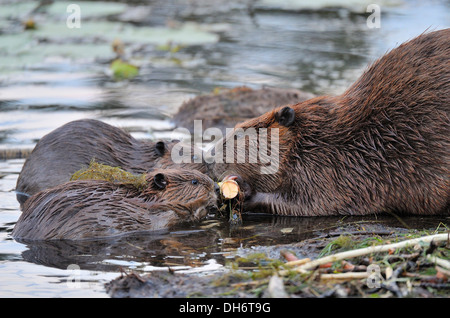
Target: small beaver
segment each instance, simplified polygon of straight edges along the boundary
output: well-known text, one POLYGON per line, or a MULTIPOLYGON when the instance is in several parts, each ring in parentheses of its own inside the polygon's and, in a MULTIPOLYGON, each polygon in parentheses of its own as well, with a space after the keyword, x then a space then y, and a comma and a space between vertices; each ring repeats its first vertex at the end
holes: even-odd
POLYGON ((13 238, 28 240, 44 240, 63 239, 76 240, 114 236, 131 232, 156 230, 168 228, 183 221, 196 221, 206 216, 208 210, 216 207, 217 201, 215 183, 207 176, 199 171, 180 169, 156 169, 146 174, 146 185, 140 189, 131 184, 117 184, 112 182, 100 180, 81 180, 68 182, 38 193, 25 202, 23 211, 12 232, 13 238))
POLYGON ((232 88, 210 94, 198 96, 183 103, 178 112, 173 119, 174 123, 179 127, 187 128, 192 133, 194 133, 194 120, 202 120, 202 130, 212 127, 220 128, 224 134, 226 127, 232 127, 245 120, 259 116, 279 106, 296 103, 315 97, 312 93, 305 92, 295 89, 288 89, 264 87, 260 89, 254 89, 244 86, 232 88))
MULTIPOLYGON (((303 216, 336 215, 363 215, 384 212, 429 215, 450 213, 450 28, 423 34, 397 47, 373 63, 354 84, 341 95, 334 97, 327 96, 319 97, 291 106, 280 107, 257 118, 239 124, 234 128, 253 129, 267 128, 266 133, 271 136, 272 129, 277 128, 279 135, 279 169, 271 174, 261 174, 262 162, 239 164, 235 159, 229 163, 214 163, 213 174, 220 179, 227 175, 236 175, 246 195, 245 208, 250 211, 303 216)), ((227 144, 241 136, 236 133, 230 134, 219 144, 224 153, 216 151, 221 159, 227 151, 227 144)), ((247 140, 245 148, 256 147, 247 140)), ((234 159, 238 152, 234 147, 234 159)))
POLYGON ((172 161, 170 151, 176 141, 169 142, 161 141, 155 142, 135 139, 128 133, 118 128, 97 120, 89 119, 83 119, 70 122, 58 128, 41 138, 26 161, 19 176, 16 186, 17 200, 22 204, 31 196, 42 190, 53 187, 59 184, 69 181, 72 174, 78 170, 88 165, 94 159, 99 163, 119 167, 131 173, 143 173, 154 168, 172 168, 176 167, 196 170, 206 173, 207 169, 205 164, 199 163, 176 164, 172 161))

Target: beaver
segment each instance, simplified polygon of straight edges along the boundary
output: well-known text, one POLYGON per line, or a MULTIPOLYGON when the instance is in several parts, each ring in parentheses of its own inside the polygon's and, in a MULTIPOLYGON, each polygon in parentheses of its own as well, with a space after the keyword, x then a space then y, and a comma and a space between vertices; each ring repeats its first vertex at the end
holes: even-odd
POLYGON ((24 164, 16 184, 16 196, 21 206, 31 196, 43 190, 68 181, 73 173, 86 166, 94 159, 99 163, 119 167, 129 172, 139 174, 154 168, 172 168, 177 167, 197 170, 206 173, 207 169, 205 164, 195 162, 175 164, 171 158, 171 148, 179 141, 158 141, 138 140, 123 130, 98 120, 90 119, 83 119, 70 122, 54 130, 40 139, 24 164))
POLYGON ((173 122, 179 127, 187 128, 192 133, 194 133, 194 120, 202 120, 202 129, 205 130, 211 127, 219 128, 224 134, 227 127, 232 127, 245 120, 259 116, 270 110, 282 105, 300 102, 316 96, 311 93, 302 91, 295 89, 291 89, 264 87, 260 89, 252 89, 246 86, 241 86, 233 88, 215 91, 210 94, 198 96, 183 103, 173 118, 173 122))
MULTIPOLYGON (((250 211, 299 216, 344 215, 362 215, 382 213, 429 215, 450 214, 450 28, 437 31, 424 33, 392 50, 377 60, 365 70, 360 78, 341 95, 317 97, 294 105, 286 105, 239 124, 216 147, 216 162, 212 164, 212 174, 219 179, 227 175, 234 175, 245 192, 245 209, 250 211), (260 173, 263 164, 260 158, 253 163, 238 164, 236 160, 238 149, 229 145, 228 151, 234 154, 234 159, 226 163, 224 159, 228 143, 244 135, 237 129, 263 131, 270 137, 277 128, 279 145, 278 168, 270 173, 260 173), (220 157, 225 163, 217 162, 220 157)), ((245 145, 247 151, 260 145, 259 140, 252 144, 247 138, 245 145)))
POLYGON ((199 171, 182 169, 155 169, 145 175, 146 184, 142 188, 126 183, 117 183, 101 180, 83 180, 71 181, 37 193, 25 202, 23 212, 19 218, 12 232, 12 236, 16 239, 27 240, 51 240, 58 239, 77 240, 115 236, 127 233, 141 231, 152 231, 168 228, 185 221, 196 221, 206 216, 208 211, 214 209, 217 203, 216 186, 212 179, 199 171))

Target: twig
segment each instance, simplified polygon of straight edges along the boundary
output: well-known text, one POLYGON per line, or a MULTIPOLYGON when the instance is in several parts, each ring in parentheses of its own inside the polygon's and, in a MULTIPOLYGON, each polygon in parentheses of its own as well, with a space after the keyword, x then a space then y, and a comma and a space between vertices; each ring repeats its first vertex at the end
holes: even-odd
MULTIPOLYGON (((301 259, 293 261, 286 262, 283 266, 288 267, 300 266, 301 265, 309 262, 312 260, 309 258, 303 258, 305 259, 301 259)), ((281 270, 277 273, 281 276, 284 276, 288 274, 289 272, 289 270, 281 270)))
POLYGON ((450 270, 443 268, 439 266, 436 266, 436 270, 442 274, 450 278, 450 270))
POLYGON ((391 250, 408 246, 414 245, 420 242, 424 242, 427 243, 433 241, 443 241, 448 240, 449 236, 448 232, 443 234, 439 234, 422 237, 391 244, 381 245, 375 246, 354 250, 344 252, 324 257, 318 259, 299 266, 293 270, 300 272, 306 272, 313 269, 319 265, 326 263, 333 262, 344 259, 352 258, 368 254, 380 252, 385 252, 391 250))
POLYGON ((439 266, 444 268, 448 270, 450 270, 450 262, 446 260, 439 258, 435 256, 429 255, 426 256, 427 260, 429 260, 439 266))
POLYGON ((299 260, 295 255, 290 252, 286 250, 282 250, 281 252, 280 250, 280 255, 288 262, 294 261, 298 261, 299 260))
POLYGON ((234 283, 230 285, 231 287, 236 288, 244 287, 249 286, 257 286, 265 284, 269 282, 269 281, 268 277, 267 279, 263 279, 259 280, 251 281, 244 282, 234 283))
POLYGON ((397 297, 401 298, 405 296, 403 292, 396 283, 399 276, 406 270, 407 266, 408 266, 406 262, 404 262, 393 271, 392 274, 389 279, 388 279, 380 285, 386 289, 396 294, 397 297))
POLYGON ((369 277, 371 273, 367 272, 347 272, 349 273, 329 274, 321 274, 320 277, 321 280, 340 280, 338 281, 346 280, 363 279, 369 277))
POLYGON ((348 235, 389 235, 393 234, 393 231, 384 230, 372 231, 368 230, 366 231, 362 231, 354 230, 352 231, 345 231, 331 232, 326 234, 326 237, 342 236, 343 234, 348 235))
POLYGON ((311 259, 309 258, 303 258, 305 259, 301 259, 288 262, 283 265, 285 266, 297 266, 302 265, 311 261, 311 259))

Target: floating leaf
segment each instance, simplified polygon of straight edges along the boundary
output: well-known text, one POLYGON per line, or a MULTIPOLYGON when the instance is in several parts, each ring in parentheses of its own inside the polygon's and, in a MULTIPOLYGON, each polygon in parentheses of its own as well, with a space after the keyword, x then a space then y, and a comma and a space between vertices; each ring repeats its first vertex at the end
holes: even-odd
POLYGON ((190 45, 198 45, 214 43, 218 42, 219 36, 213 33, 203 31, 194 25, 183 25, 179 28, 155 27, 140 26, 140 27, 118 22, 102 21, 83 21, 80 28, 67 28, 66 21, 49 21, 44 24, 40 24, 38 30, 34 33, 36 37, 45 38, 51 41, 62 41, 71 38, 88 39, 90 38, 101 39, 110 43, 119 37, 124 43, 139 43, 147 45, 151 44, 159 46, 166 46, 167 48, 176 50, 182 47, 190 45), (174 48, 168 46, 168 43, 176 43, 174 48))
POLYGON ((110 67, 113 73, 114 78, 118 80, 130 79, 133 78, 138 75, 139 71, 138 67, 128 63, 124 62, 120 59, 117 59, 112 62, 110 67))
MULTIPOLYGON (((124 3, 119 3, 99 1, 84 1, 80 2, 75 2, 79 6, 81 15, 84 19, 97 17, 101 17, 123 13, 129 7, 124 3)), ((74 4, 73 1, 56 1, 47 8, 46 12, 53 17, 58 17, 66 19, 68 15, 67 9, 69 5, 74 4)))
POLYGON ((35 1, 29 1, 25 2, 21 1, 20 2, 4 4, 3 2, 1 5, 0 16, 0 20, 12 19, 16 19, 27 16, 37 5, 38 3, 35 1))

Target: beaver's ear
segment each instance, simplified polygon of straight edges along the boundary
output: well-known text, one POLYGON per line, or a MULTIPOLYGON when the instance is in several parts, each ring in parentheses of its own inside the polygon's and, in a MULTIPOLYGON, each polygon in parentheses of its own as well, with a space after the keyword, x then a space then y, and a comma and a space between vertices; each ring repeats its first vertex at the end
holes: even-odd
POLYGON ((283 108, 275 114, 275 120, 281 125, 288 127, 294 123, 295 119, 295 113, 294 109, 291 108, 287 106, 283 108))
POLYGON ((155 185, 157 188, 162 190, 166 188, 167 184, 167 181, 165 175, 161 173, 159 173, 154 176, 154 181, 155 185))
POLYGON ((165 154, 166 150, 165 143, 162 141, 158 141, 155 145, 155 150, 157 154, 158 155, 162 157, 165 154))

